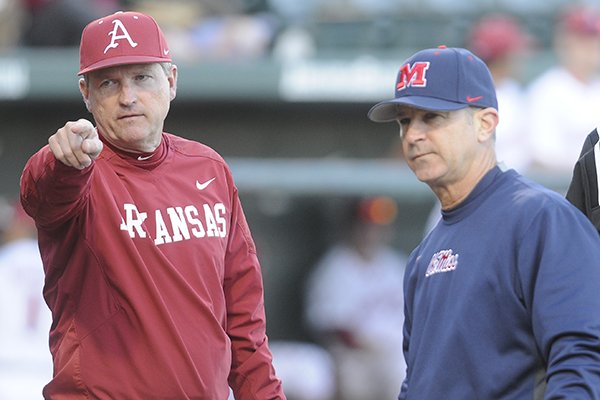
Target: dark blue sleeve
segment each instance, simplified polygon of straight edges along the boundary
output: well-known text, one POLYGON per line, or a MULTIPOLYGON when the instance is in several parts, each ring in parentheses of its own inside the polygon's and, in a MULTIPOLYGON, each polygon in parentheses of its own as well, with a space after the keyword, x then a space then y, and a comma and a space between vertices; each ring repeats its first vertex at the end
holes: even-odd
POLYGON ((407 396, 409 382, 411 371, 411 365, 412 361, 409 358, 409 350, 411 334, 412 320, 412 302, 414 297, 414 293, 417 283, 417 277, 416 264, 415 260, 420 250, 420 246, 418 246, 410 255, 407 261, 403 285, 404 295, 404 313, 403 336, 403 351, 404 357, 407 367, 405 379, 402 383, 398 400, 405 400, 407 396))
POLYGON ((523 300, 531 315, 532 328, 539 351, 547 365, 545 399, 600 398, 600 238, 591 223, 573 205, 552 204, 550 208, 539 205, 539 212, 523 235, 518 256, 519 279, 523 293, 523 300))
MULTIPOLYGON (((397 400, 405 400, 407 395, 408 389, 410 368, 407 361, 407 373, 401 385, 401 390, 397 400)), ((410 331, 407 326, 405 322, 403 333, 404 331, 404 339, 403 337, 404 342, 403 349, 405 360, 407 360, 408 355, 408 345, 409 341, 408 337, 410 331)))

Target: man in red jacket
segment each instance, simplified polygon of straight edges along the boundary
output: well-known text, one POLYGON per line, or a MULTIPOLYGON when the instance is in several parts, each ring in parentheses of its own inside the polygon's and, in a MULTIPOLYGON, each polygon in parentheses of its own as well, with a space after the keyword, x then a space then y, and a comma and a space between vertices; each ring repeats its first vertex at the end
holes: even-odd
POLYGON ((266 335, 262 277, 256 251, 229 167, 215 151, 205 145, 163 132, 163 124, 176 93, 177 70, 162 32, 153 18, 137 12, 116 13, 89 23, 82 33, 80 51, 79 91, 96 124, 84 119, 65 123, 28 162, 21 178, 21 200, 25 209, 36 221, 45 273, 44 295, 54 317, 49 341, 54 363, 54 376, 43 392, 45 399, 227 399, 231 387, 237 399, 285 399, 280 380, 276 377, 266 335))

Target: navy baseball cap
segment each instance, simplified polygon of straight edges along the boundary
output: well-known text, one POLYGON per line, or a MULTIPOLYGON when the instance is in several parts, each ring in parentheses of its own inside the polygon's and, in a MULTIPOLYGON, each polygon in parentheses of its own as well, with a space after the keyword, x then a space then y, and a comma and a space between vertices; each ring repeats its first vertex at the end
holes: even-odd
POLYGON ((373 106, 368 113, 368 117, 375 122, 387 122, 395 120, 398 104, 421 109, 435 111, 449 111, 461 109, 470 106, 485 108, 490 107, 498 109, 495 87, 491 74, 485 63, 471 52, 462 48, 448 48, 444 46, 436 48, 421 50, 406 60, 401 66, 397 76, 394 99, 383 101, 373 106))

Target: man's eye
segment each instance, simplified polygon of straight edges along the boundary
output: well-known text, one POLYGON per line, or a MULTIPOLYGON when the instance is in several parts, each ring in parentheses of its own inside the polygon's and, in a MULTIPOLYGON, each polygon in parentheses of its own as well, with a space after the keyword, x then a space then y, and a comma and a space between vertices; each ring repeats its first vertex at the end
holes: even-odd
POLYGON ((424 121, 432 121, 438 118, 441 118, 442 116, 441 114, 435 113, 428 113, 423 116, 424 121))
POLYGON ((411 121, 409 117, 408 119, 407 117, 405 118, 399 118, 398 121, 399 125, 404 126, 408 125, 410 122, 411 121))

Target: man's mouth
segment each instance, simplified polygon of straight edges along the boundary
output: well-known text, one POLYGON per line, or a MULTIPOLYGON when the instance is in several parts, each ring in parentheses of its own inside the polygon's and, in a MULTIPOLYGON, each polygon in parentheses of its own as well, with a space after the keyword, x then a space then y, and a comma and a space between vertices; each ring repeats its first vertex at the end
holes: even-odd
POLYGON ((128 115, 123 115, 118 118, 120 120, 130 119, 134 118, 139 117, 142 115, 140 114, 126 114, 128 115))
POLYGON ((412 155, 411 158, 412 160, 416 160, 423 157, 428 155, 430 153, 417 153, 419 154, 412 155))

